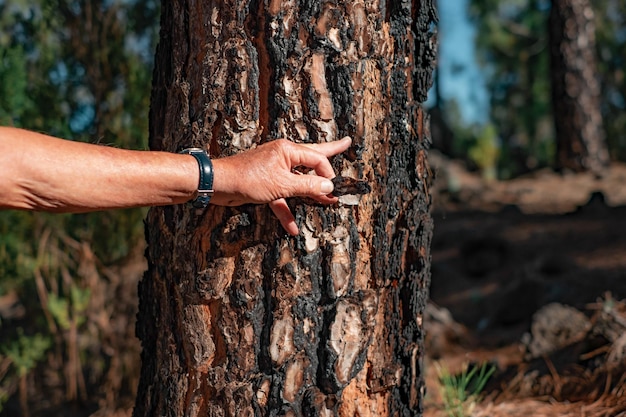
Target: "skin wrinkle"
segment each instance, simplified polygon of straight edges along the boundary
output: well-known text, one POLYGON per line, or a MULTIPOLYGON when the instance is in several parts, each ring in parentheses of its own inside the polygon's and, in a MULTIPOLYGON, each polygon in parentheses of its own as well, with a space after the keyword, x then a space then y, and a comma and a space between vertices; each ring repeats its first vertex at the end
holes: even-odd
POLYGON ((61 201, 54 199, 43 199, 38 196, 37 191, 38 187, 41 187, 41 184, 23 178, 20 182, 21 199, 24 203, 18 208, 29 210, 31 210, 37 207, 44 207, 46 211, 57 212, 63 205, 61 201))

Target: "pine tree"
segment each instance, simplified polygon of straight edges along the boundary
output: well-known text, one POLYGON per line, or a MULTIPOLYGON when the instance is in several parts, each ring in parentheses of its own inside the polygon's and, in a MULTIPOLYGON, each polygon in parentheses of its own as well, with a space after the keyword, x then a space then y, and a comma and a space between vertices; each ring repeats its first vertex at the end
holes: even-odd
POLYGON ((353 136, 353 148, 332 161, 337 172, 370 182, 373 191, 359 200, 344 197, 336 207, 316 207, 295 198, 290 204, 302 231, 300 237, 287 237, 266 206, 211 207, 200 213, 185 205, 151 208, 147 220, 149 269, 141 283, 137 331, 143 345, 142 372, 134 416, 261 415, 413 416, 421 414, 423 387, 423 344, 422 317, 429 286, 432 220, 429 214, 428 119, 421 106, 431 82, 435 47, 430 28, 437 18, 432 1, 364 2, 164 1, 152 97, 150 139, 151 149, 175 152, 189 146, 205 147, 215 158, 243 151, 258 144, 281 137, 300 142, 333 141, 345 135, 353 136))

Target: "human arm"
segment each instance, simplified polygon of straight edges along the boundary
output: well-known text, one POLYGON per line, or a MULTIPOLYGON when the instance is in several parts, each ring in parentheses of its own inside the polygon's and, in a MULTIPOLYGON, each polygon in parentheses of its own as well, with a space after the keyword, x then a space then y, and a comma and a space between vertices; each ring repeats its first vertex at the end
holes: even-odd
MULTIPOLYGON (((60 212, 84 212, 118 208, 174 204, 186 202, 193 198, 198 187, 199 169, 194 156, 162 152, 134 151, 70 141, 16 128, 0 127, 0 208, 8 208, 60 212)), ((297 227, 282 198, 294 196, 310 196, 323 203, 333 203, 336 199, 326 196, 333 188, 322 190, 322 183, 335 175, 327 157, 344 151, 351 144, 349 139, 326 144, 305 146, 285 141, 274 141, 238 155, 214 160, 214 195, 211 204, 226 205, 237 205, 249 203, 269 203, 283 225, 291 235, 297 233, 297 227), (319 176, 298 176, 290 171, 299 164, 315 169, 319 176)))
POLYGON ((118 208, 181 203, 191 199, 197 186, 197 164, 193 158, 185 155, 152 152, 132 151, 65 140, 21 129, 0 127, 0 207, 53 212, 84 212, 118 208))

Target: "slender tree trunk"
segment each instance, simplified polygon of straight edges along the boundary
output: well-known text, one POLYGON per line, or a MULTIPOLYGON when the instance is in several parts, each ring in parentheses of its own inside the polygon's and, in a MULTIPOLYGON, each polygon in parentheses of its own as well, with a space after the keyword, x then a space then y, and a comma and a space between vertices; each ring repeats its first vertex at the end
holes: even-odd
POLYGON ((137 333, 143 343, 143 366, 134 416, 353 416, 420 415, 423 389, 422 313, 428 293, 432 226, 428 188, 430 178, 427 164, 428 120, 421 106, 430 85, 435 49, 429 33, 437 15, 432 1, 202 1, 163 1, 161 37, 156 58, 151 111, 150 148, 174 152, 188 146, 203 146, 215 157, 237 153, 280 136, 299 142, 331 141, 351 134, 354 147, 332 161, 338 173, 368 180, 374 190, 359 200, 346 196, 333 208, 310 206, 298 200, 290 201, 302 231, 299 237, 288 237, 266 206, 211 207, 199 213, 185 204, 151 209, 146 222, 149 268, 141 283, 137 333))
POLYGON ((550 31, 552 92, 555 124, 557 139, 557 166, 577 171, 590 171, 600 175, 609 162, 609 158, 600 108, 600 85, 596 69, 594 13, 589 0, 553 0, 549 21, 550 31))
MULTIPOLYGON (((434 98, 435 103, 434 106, 429 109, 431 132, 431 136, 433 148, 449 156, 454 156, 454 133, 450 127, 444 116, 445 103, 441 93, 441 70, 439 69, 434 73, 432 93, 434 98)), ((438 52, 440 52, 440 47, 438 47, 438 52)))

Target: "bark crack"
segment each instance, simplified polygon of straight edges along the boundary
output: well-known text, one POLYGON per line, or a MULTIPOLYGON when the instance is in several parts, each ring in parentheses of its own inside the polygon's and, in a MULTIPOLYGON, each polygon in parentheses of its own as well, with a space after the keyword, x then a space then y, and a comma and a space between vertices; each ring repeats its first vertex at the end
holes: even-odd
MULTIPOLYGON (((256 13, 249 13, 244 24, 244 28, 247 36, 256 50, 257 54, 257 66, 258 70, 257 75, 258 88, 257 93, 258 107, 258 119, 260 130, 260 143, 267 141, 270 130, 270 106, 271 82, 273 73, 271 63, 271 59, 268 51, 266 35, 267 31, 267 12, 265 9, 265 2, 258 0, 256 13)), ((254 7, 254 0, 250 5, 254 7)))

